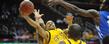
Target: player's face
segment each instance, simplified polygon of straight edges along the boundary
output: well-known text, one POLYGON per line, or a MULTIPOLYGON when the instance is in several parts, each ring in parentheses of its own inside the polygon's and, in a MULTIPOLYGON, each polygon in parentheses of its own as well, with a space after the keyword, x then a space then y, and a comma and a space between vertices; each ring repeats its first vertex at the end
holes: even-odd
POLYGON ((53 21, 48 21, 46 24, 46 30, 53 30, 55 27, 55 25, 53 21))

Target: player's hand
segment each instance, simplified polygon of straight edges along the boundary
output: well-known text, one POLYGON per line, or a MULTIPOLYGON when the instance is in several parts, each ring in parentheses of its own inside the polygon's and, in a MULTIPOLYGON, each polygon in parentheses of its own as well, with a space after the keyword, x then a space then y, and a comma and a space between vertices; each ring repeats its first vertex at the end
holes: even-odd
POLYGON ((40 10, 37 11, 35 8, 33 13, 35 14, 35 19, 39 19, 45 14, 40 14, 40 10))
POLYGON ((35 8, 33 13, 37 16, 40 15, 40 10, 37 11, 35 8))
POLYGON ((64 1, 62 0, 49 0, 48 3, 49 6, 57 5, 61 3, 62 2, 64 1))

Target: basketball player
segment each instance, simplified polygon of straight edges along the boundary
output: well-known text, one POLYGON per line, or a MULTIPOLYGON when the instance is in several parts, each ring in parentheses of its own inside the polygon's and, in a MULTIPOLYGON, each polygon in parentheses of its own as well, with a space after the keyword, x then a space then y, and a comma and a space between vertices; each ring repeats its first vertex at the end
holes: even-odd
POLYGON ((81 25, 75 24, 71 24, 73 25, 69 26, 68 34, 69 40, 71 44, 86 44, 84 41, 80 40, 82 36, 82 30, 80 26, 81 25))
MULTIPOLYGON (((45 26, 43 19, 40 17, 40 19, 37 17, 42 16, 38 14, 40 14, 38 9, 38 13, 36 10, 34 12, 36 20, 38 19, 39 19, 39 22, 43 28, 44 29, 47 31, 53 30, 57 28, 56 27, 53 21, 49 20, 49 22, 48 20, 45 26)), ((39 42, 43 41, 41 42, 44 44, 46 43, 46 41, 47 40, 43 39, 40 41, 39 42)), ((53 31, 50 33, 55 33, 53 31)), ((43 15, 43 14, 42 13, 42 15, 43 15)), ((36 22, 37 22, 38 21, 36 21, 36 22)))
MULTIPOLYGON (((47 31, 56 29, 56 27, 53 21, 49 20, 49 22, 48 20, 45 26, 46 27, 45 30, 47 31)), ((71 15, 67 15, 65 18, 68 24, 68 27, 67 29, 69 28, 70 25, 71 27, 73 20, 73 16, 71 15)), ((68 34, 68 31, 69 30, 64 30, 65 33, 66 31, 66 35, 63 36, 69 35, 68 34)), ((43 44, 45 43, 45 38, 43 41, 43 44)), ((35 10, 34 14, 38 13, 36 11, 35 10)), ((37 15, 35 15, 36 17, 37 20, 37 15)), ((53 30, 52 33, 54 33, 53 30)), ((39 15, 39 10, 38 12, 39 15)), ((44 23, 43 24, 44 26, 44 23)))
MULTIPOLYGON (((39 19, 39 23, 43 29, 45 29, 45 25, 44 22, 42 18, 38 18, 44 15, 42 13, 40 16, 39 12, 40 13, 39 9, 38 12, 35 8, 34 11, 35 12, 33 12, 35 16, 35 20, 37 23, 37 19, 39 19), (37 13, 38 13, 38 14, 37 15, 37 13)), ((38 33, 36 35, 36 39, 37 39, 39 44, 43 44, 43 39, 39 34, 37 30, 36 31, 35 33, 38 33)))
POLYGON ((39 19, 36 20, 36 21, 34 21, 29 16, 23 16, 23 14, 21 13, 22 17, 32 26, 39 32, 40 35, 43 39, 45 39, 43 44, 69 44, 69 42, 67 37, 62 30, 55 27, 55 25, 54 22, 51 21, 49 21, 50 22, 50 24, 47 23, 47 25, 46 25, 46 30, 43 29, 39 24, 39 21, 38 21, 39 19), (47 31, 46 31, 47 30, 47 31))

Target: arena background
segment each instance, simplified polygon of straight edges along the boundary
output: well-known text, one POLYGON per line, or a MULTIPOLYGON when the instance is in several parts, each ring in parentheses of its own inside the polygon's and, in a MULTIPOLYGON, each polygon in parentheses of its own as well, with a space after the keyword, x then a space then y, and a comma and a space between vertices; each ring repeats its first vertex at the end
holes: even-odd
MULTIPOLYGON (((0 0, 0 40, 1 38, 0 42, 6 42, 1 39, 6 38, 13 38, 14 35, 10 32, 13 32, 17 30, 26 29, 24 30, 29 30, 30 33, 33 33, 34 31, 34 29, 30 26, 29 25, 26 21, 19 16, 19 10, 18 12, 19 4, 20 4, 22 0, 0 0)), ((35 7, 36 8, 37 8, 41 10, 41 13, 45 14, 43 17, 43 18, 45 21, 45 22, 49 20, 52 20, 56 23, 57 27, 63 28, 67 28, 66 27, 67 24, 64 22, 57 22, 57 20, 63 20, 64 17, 61 15, 66 15, 65 11, 61 11, 64 9, 59 9, 61 8, 57 6, 53 8, 49 8, 46 4, 41 1, 43 0, 30 0, 34 3, 35 7), (56 8, 58 11, 55 11, 56 8), (58 12, 59 10, 59 14, 58 12)), ((103 3, 99 1, 101 0, 65 0, 68 2, 76 5, 81 8, 86 9, 92 9, 101 10, 99 8, 101 3, 103 3)), ((19 41, 22 42, 32 42, 30 41, 19 41)), ((107 0, 107 5, 109 1, 109 0, 107 0)), ((13 40, 11 41, 7 41, 9 42, 13 42, 13 40)), ((34 42, 36 41, 31 41, 34 42)))

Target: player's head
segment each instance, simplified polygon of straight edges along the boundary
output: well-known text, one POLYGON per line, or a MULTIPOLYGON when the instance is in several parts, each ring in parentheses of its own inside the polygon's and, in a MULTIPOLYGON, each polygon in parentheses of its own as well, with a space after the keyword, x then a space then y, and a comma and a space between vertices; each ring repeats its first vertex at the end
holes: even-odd
POLYGON ((72 24, 69 28, 68 33, 69 38, 72 38, 76 40, 80 39, 82 36, 82 30, 80 25, 76 24, 72 24))
POLYGON ((46 30, 51 30, 56 28, 55 23, 53 21, 49 20, 50 21, 47 21, 46 25, 45 29, 46 27, 46 30))

